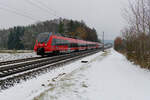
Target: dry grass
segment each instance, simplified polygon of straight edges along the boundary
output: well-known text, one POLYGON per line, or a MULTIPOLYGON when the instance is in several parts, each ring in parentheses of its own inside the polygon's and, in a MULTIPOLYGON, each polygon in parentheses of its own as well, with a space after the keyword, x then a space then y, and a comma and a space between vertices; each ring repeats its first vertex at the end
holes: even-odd
POLYGON ((148 55, 142 59, 139 60, 137 56, 138 55, 133 54, 127 55, 127 53, 126 52, 118 51, 119 52, 123 54, 125 56, 126 56, 129 61, 134 62, 135 65, 139 65, 142 67, 140 68, 150 69, 150 55, 148 55))

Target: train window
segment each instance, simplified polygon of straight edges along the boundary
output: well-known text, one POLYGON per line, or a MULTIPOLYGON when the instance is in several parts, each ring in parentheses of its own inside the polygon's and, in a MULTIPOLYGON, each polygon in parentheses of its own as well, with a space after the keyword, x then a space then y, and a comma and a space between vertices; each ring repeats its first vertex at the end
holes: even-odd
POLYGON ((78 47, 77 44, 78 43, 71 43, 71 47, 78 47))
POLYGON ((78 47, 78 45, 79 44, 75 43, 76 47, 78 47))
POLYGON ((68 44, 67 40, 63 40, 63 45, 67 45, 68 44))
POLYGON ((82 44, 79 44, 79 47, 82 47, 82 44))
POLYGON ((40 33, 37 38, 38 42, 43 43, 44 43, 48 42, 50 34, 48 33, 40 33))
POLYGON ((78 44, 76 43, 74 43, 74 47, 78 47, 78 44))
POLYGON ((69 43, 69 41, 65 40, 64 41, 64 45, 66 45, 70 46, 69 43))
POLYGON ((60 40, 60 45, 63 45, 63 40, 60 40))
POLYGON ((86 44, 79 44, 80 47, 86 47, 86 44))
POLYGON ((61 46, 65 45, 65 40, 60 39, 62 40, 60 40, 60 45, 63 45, 61 46))
POLYGON ((59 41, 59 45, 64 45, 64 40, 60 39, 59 41))
POLYGON ((55 37, 52 41, 52 44, 53 46, 56 45, 56 41, 55 37))
POLYGON ((56 45, 59 45, 60 42, 59 39, 56 39, 56 45))
POLYGON ((61 43, 60 39, 56 39, 56 44, 58 47, 61 43))
POLYGON ((53 39, 52 41, 52 45, 62 46, 65 45, 69 45, 69 42, 67 40, 57 39, 53 39))
POLYGON ((70 47, 74 47, 74 43, 70 43, 70 47))

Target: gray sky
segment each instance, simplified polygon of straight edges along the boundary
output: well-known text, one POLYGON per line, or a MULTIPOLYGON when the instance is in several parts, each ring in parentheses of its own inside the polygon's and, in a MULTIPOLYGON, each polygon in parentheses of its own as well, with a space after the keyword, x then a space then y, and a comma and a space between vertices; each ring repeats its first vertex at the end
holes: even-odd
POLYGON ((121 14, 121 10, 127 2, 127 0, 0 0, 0 28, 7 28, 18 25, 26 25, 34 23, 38 21, 42 21, 51 19, 58 18, 57 16, 61 16, 67 18, 75 20, 84 20, 84 21, 88 26, 96 28, 97 31, 100 39, 104 30, 106 39, 114 39, 115 37, 120 35, 120 30, 124 27, 125 23, 124 19, 123 19, 121 14), (15 15, 16 11, 20 13, 22 14, 20 15, 15 15), (11 10, 10 12, 10 8, 12 8, 11 10), (43 1, 42 2, 42 3, 39 2, 43 1), (27 17, 22 17, 25 16, 27 17), (31 18, 26 18, 29 17, 31 18))

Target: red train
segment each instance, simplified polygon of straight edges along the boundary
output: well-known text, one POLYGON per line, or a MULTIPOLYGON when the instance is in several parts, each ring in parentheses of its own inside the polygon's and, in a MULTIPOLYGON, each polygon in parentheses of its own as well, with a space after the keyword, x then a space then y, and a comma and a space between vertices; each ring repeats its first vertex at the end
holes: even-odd
POLYGON ((76 51, 78 51, 92 49, 97 49, 102 47, 102 44, 95 42, 84 41, 84 40, 70 38, 57 35, 50 33, 46 32, 44 33, 40 33, 37 38, 36 43, 34 47, 34 51, 38 54, 36 55, 40 55, 44 56, 43 55, 51 54, 64 53, 62 52, 68 53, 76 51))

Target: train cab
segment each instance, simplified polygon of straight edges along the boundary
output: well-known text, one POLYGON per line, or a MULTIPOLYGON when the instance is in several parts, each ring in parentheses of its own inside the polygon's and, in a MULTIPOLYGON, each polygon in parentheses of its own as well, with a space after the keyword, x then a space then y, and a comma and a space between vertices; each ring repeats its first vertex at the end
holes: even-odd
POLYGON ((46 51, 50 51, 48 49, 50 45, 49 46, 50 42, 50 40, 49 42, 51 35, 52 37, 52 33, 44 32, 46 33, 40 33, 37 38, 36 43, 34 47, 34 49, 37 53, 37 55, 44 55, 46 51))

